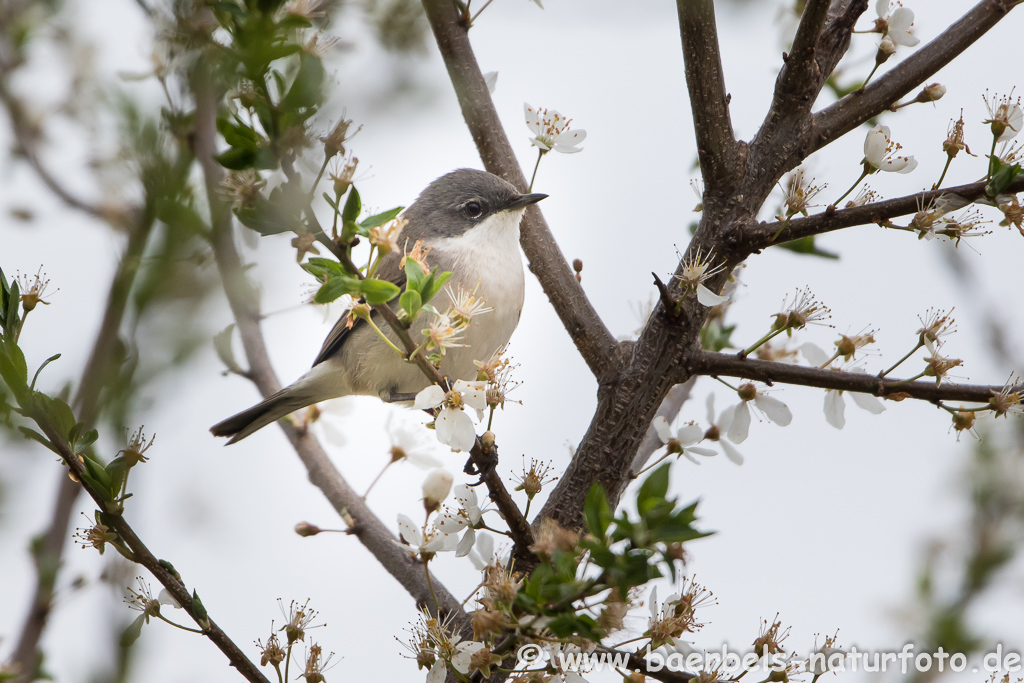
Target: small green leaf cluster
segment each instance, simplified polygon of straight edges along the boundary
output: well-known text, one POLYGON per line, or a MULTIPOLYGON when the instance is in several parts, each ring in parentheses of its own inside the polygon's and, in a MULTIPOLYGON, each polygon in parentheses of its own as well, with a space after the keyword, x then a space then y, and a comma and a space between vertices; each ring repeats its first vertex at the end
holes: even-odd
POLYGON ((561 638, 578 635, 591 640, 599 640, 606 635, 599 619, 587 613, 580 606, 585 599, 604 594, 622 599, 631 590, 665 575, 677 579, 680 544, 710 535, 695 528, 697 502, 682 507, 668 493, 670 465, 666 464, 653 471, 639 489, 636 502, 638 516, 634 518, 626 511, 613 515, 603 488, 596 482, 588 493, 584 506, 586 533, 571 550, 557 548, 550 552, 540 551, 541 563, 524 582, 515 599, 514 606, 519 611, 546 617, 548 631, 561 638))

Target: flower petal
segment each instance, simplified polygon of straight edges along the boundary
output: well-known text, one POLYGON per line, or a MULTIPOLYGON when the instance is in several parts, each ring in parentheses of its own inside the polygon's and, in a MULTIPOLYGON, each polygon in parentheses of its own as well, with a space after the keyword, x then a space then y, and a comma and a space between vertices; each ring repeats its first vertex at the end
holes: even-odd
POLYGON ((767 395, 759 395, 754 400, 755 405, 773 422, 781 426, 788 426, 792 421, 792 413, 786 404, 780 400, 767 395))
POLYGON ((454 384, 453 389, 462 395, 462 397, 466 404, 478 410, 483 410, 487 408, 486 391, 487 381, 473 381, 469 382, 462 380, 457 380, 454 384))
POLYGON ((413 405, 413 409, 422 410, 429 408, 433 408, 439 405, 444 401, 445 393, 443 389, 438 385, 434 384, 418 392, 413 405))
POLYGON ((429 671, 426 679, 426 683, 444 683, 445 679, 446 679, 447 669, 445 662, 439 659, 434 664, 429 671))
POLYGON ((423 542, 423 537, 420 528, 415 524, 411 518, 403 514, 398 514, 397 519, 398 527, 401 538, 402 538, 411 545, 418 548, 423 542))
POLYGON ((463 674, 468 674, 470 670, 472 656, 487 646, 483 643, 472 641, 460 642, 456 647, 457 651, 451 662, 452 666, 458 671, 463 674))
POLYGON ((433 526, 444 533, 458 533, 469 525, 468 519, 460 515, 451 513, 444 513, 435 519, 433 526))
POLYGON ((800 351, 806 360, 812 365, 818 367, 822 367, 830 362, 830 356, 821 348, 812 342, 806 342, 800 346, 800 351))
POLYGON ((715 412, 714 408, 715 398, 715 393, 709 393, 706 399, 706 419, 709 424, 715 424, 715 412))
POLYGON ((446 407, 442 410, 435 423, 435 429, 438 439, 457 452, 470 450, 475 442, 476 435, 473 421, 465 411, 446 407))
POLYGON ((710 307, 719 305, 729 301, 728 297, 718 295, 713 293, 712 291, 702 284, 698 284, 696 290, 698 302, 705 306, 710 307))
POLYGON ((543 130, 541 122, 541 116, 539 110, 528 103, 524 102, 524 115, 527 127, 536 135, 540 135, 543 130))
POLYGON ((890 4, 890 0, 876 0, 875 7, 876 14, 880 19, 884 19, 887 15, 890 4))
POLYGON ((694 453, 706 457, 712 457, 717 456, 718 453, 715 450, 708 448, 696 446, 686 447, 684 452, 689 453, 694 453))
POLYGON ((482 74, 490 94, 493 94, 495 90, 498 77, 498 71, 493 71, 482 74))
POLYGON ((731 444, 725 440, 721 440, 718 442, 727 458, 732 462, 738 466, 744 464, 744 458, 740 452, 731 444))
POLYGON ((476 530, 470 527, 463 536, 456 547, 455 556, 458 557, 464 557, 473 549, 476 539, 476 530))
POLYGON ((870 130, 866 136, 864 146, 864 155, 869 164, 875 167, 879 167, 883 161, 889 145, 889 131, 886 126, 879 124, 870 130))
POLYGON ((661 416, 657 416, 652 423, 659 437, 663 444, 668 442, 672 438, 671 429, 665 417, 661 416))
POLYGON ((729 440, 736 444, 742 443, 748 436, 751 417, 749 407, 746 401, 742 401, 733 408, 732 422, 728 429, 727 436, 729 440))
POLYGON ((856 405, 862 409, 874 414, 879 414, 885 411, 885 406, 879 399, 872 395, 864 393, 854 392, 850 392, 850 396, 856 405))
POLYGON ((679 428, 677 435, 677 440, 684 446, 690 446, 699 442, 704 438, 704 430, 699 426, 695 424, 688 424, 679 428))
POLYGON ((827 421, 831 426, 841 430, 845 425, 845 402, 841 391, 827 391, 825 394, 823 410, 827 421))
POLYGON ((1024 125, 1024 112, 1019 105, 1015 104, 1009 112, 1006 118, 1006 127, 1004 131, 996 142, 1004 142, 1013 139, 1021 130, 1024 125))

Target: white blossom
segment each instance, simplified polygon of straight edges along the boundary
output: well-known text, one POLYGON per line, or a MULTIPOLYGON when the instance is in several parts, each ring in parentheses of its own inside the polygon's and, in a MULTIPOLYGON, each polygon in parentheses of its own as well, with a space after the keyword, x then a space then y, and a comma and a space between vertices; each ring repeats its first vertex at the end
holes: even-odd
POLYGON ((528 103, 524 103, 524 113, 527 126, 534 134, 530 142, 544 153, 552 150, 563 153, 576 153, 582 151, 578 146, 586 139, 586 131, 582 129, 570 129, 571 119, 566 119, 558 111, 536 108, 528 103))
POLYGON ((463 484, 454 487, 454 496, 460 505, 459 511, 453 512, 447 511, 436 518, 433 525, 444 533, 457 534, 465 529, 466 531, 456 549, 456 557, 467 556, 476 544, 476 528, 481 522, 483 511, 479 506, 477 494, 473 487, 463 484))
POLYGON ((422 488, 424 499, 428 505, 434 509, 447 498, 451 490, 453 481, 453 477, 451 473, 443 469, 435 469, 428 474, 423 483, 422 488))
POLYGON ((668 445, 670 453, 674 452, 686 458, 695 464, 701 464, 692 454, 708 457, 717 455, 717 451, 693 445, 704 439, 704 431, 698 425, 691 423, 679 427, 674 437, 671 428, 664 416, 658 416, 653 420, 653 425, 662 443, 668 445))
POLYGON ((782 426, 788 426, 792 420, 792 414, 788 407, 785 403, 760 391, 750 382, 739 387, 740 402, 734 406, 732 421, 727 431, 727 435, 730 441, 737 444, 741 443, 747 438, 751 419, 752 404, 770 421, 782 426))
POLYGON ((876 0, 875 10, 879 20, 879 25, 885 25, 884 32, 893 42, 903 46, 914 47, 921 41, 909 31, 914 21, 914 15, 913 11, 900 5, 890 12, 890 0, 876 0))
POLYGON ((734 406, 726 407, 715 421, 715 393, 710 393, 706 399, 707 419, 710 427, 705 436, 710 440, 716 441, 730 461, 739 466, 743 464, 744 458, 740 452, 728 441, 726 434, 732 422, 734 411, 734 406))
POLYGON ((457 380, 450 391, 446 393, 441 387, 435 384, 424 389, 417 394, 413 407, 420 410, 440 407, 440 411, 435 421, 435 432, 438 440, 447 445, 457 452, 470 450, 475 443, 476 435, 475 426, 472 419, 463 409, 467 405, 478 410, 486 410, 486 382, 457 380))
POLYGON ((398 514, 397 521, 400 536, 408 545, 395 541, 399 546, 407 549, 410 545, 418 554, 455 551, 458 541, 456 536, 437 531, 425 535, 419 526, 409 517, 403 514, 398 514))
POLYGON ((878 124, 867 133, 864 144, 864 150, 865 160, 872 172, 878 170, 907 174, 914 170, 918 164, 917 160, 912 156, 903 156, 896 154, 902 147, 898 143, 894 143, 890 137, 890 129, 886 126, 878 124))

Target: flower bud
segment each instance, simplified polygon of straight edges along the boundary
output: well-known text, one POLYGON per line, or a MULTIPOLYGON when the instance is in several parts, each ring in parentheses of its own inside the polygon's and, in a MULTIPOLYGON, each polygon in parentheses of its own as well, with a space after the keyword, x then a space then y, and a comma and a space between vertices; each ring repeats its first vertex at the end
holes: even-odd
POLYGON ((944 85, 937 83, 933 83, 923 88, 923 89, 916 99, 919 102, 932 102, 940 99, 946 94, 946 88, 944 85))
POLYGON ((453 479, 452 474, 442 469, 435 469, 429 473, 424 481, 422 488, 424 497, 424 505, 428 512, 435 511, 448 496, 451 490, 453 479))
POLYGON ((315 525, 305 522, 300 522, 295 525, 294 529, 297 534, 303 537, 307 537, 314 536, 321 533, 321 529, 315 525))
POLYGON ((876 63, 878 66, 888 60, 896 51, 896 47, 894 42, 888 36, 884 36, 881 41, 875 57, 876 63))

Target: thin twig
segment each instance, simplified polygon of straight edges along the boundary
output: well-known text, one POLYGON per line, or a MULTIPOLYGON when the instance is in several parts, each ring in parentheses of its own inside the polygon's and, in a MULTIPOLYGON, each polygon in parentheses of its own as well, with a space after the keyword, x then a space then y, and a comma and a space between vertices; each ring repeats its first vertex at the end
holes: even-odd
MULTIPOLYGON (((831 212, 827 211, 807 217, 759 224, 743 231, 736 246, 749 253, 754 253, 764 248, 809 236, 822 234, 844 228, 870 224, 901 216, 913 214, 942 196, 957 196, 969 201, 974 201, 985 196, 986 182, 974 183, 936 190, 924 191, 920 193, 831 212)), ((1010 194, 1024 191, 1024 178, 1017 178, 1004 191, 1010 194)))
MULTIPOLYGON (((967 402, 986 403, 1005 387, 999 386, 954 384, 949 382, 940 384, 930 381, 906 381, 879 377, 863 373, 847 372, 795 365, 781 362, 756 360, 750 358, 740 359, 737 355, 703 351, 694 360, 694 369, 697 374, 716 376, 721 375, 759 381, 772 385, 778 383, 871 394, 882 397, 913 398, 934 402, 947 400, 967 402)), ((1012 390, 1024 390, 1024 386, 1016 386, 1012 390)))

